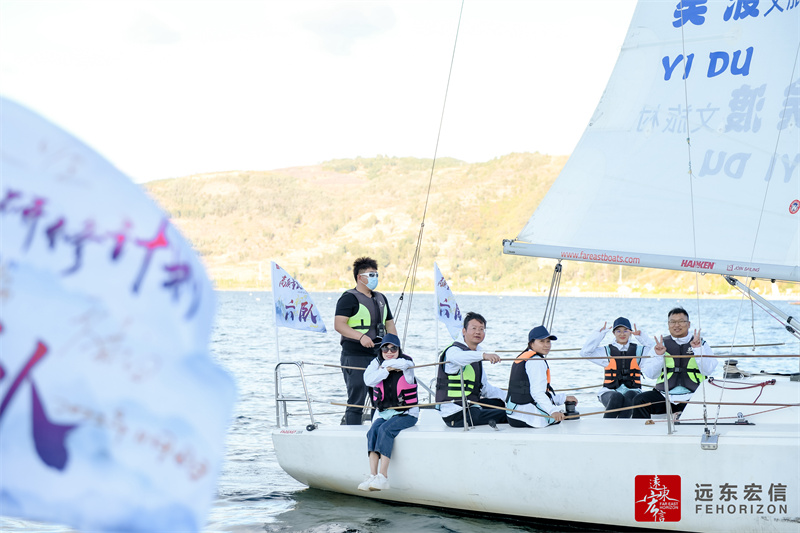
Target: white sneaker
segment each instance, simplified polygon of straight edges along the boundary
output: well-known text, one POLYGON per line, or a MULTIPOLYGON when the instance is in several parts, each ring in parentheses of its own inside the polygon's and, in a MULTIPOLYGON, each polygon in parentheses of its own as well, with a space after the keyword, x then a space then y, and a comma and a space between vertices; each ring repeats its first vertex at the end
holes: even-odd
POLYGON ((367 491, 369 491, 371 483, 378 477, 374 475, 369 475, 363 482, 358 485, 358 490, 367 491))
POLYGON ((386 490, 390 488, 390 486, 387 478, 379 473, 369 484, 369 490, 375 490, 373 491, 382 490, 386 490))

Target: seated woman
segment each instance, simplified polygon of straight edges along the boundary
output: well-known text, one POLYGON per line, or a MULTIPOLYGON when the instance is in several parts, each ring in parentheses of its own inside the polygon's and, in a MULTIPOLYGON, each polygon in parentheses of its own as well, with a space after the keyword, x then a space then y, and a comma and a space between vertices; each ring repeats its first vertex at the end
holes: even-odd
POLYGON ((639 365, 643 353, 654 345, 654 341, 637 329, 631 327, 630 321, 624 317, 619 317, 614 322, 611 330, 616 341, 605 346, 599 346, 608 331, 607 323, 598 331, 593 332, 580 351, 582 357, 591 357, 590 361, 605 368, 603 388, 598 392, 598 398, 609 412, 604 413, 604 418, 630 418, 633 410, 612 411, 619 408, 632 406, 634 400, 641 392, 641 370, 639 365), (629 341, 632 335, 636 338, 638 344, 629 341))
POLYGON ((557 340, 556 336, 550 334, 544 326, 537 326, 529 332, 528 350, 517 357, 511 367, 506 407, 515 411, 507 411, 508 423, 513 427, 543 427, 560 422, 565 416, 558 407, 566 401, 577 402, 577 398, 561 393, 555 393, 550 383, 550 368, 545 358, 551 349, 551 340, 557 340))
POLYGON ((399 337, 388 332, 382 339, 379 355, 369 365, 364 372, 363 378, 366 385, 373 388, 373 404, 379 415, 374 421, 367 434, 370 476, 357 487, 360 491, 385 490, 390 488, 388 480, 388 469, 394 441, 399 432, 416 424, 419 414, 417 391, 412 359, 401 352, 399 337), (412 406, 416 406, 406 409, 391 409, 391 407, 412 406))

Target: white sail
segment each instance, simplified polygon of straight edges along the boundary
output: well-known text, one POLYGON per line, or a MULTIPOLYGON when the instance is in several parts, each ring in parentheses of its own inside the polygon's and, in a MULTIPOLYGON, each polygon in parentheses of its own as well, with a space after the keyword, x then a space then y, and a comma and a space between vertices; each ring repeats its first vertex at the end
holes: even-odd
POLYGON ((579 144, 543 201, 515 241, 505 241, 504 253, 799 281, 800 277, 800 49, 800 6, 784 2, 747 3, 722 1, 684 2, 661 2, 641 2, 635 11, 624 45, 606 89, 579 144))

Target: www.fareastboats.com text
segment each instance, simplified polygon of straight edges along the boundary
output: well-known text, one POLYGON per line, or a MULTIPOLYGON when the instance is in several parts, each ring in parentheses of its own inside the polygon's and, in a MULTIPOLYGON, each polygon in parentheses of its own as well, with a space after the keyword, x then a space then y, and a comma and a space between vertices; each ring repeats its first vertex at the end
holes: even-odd
POLYGON ((561 257, 564 259, 571 259, 608 262, 612 263, 629 264, 640 264, 640 258, 636 257, 617 255, 602 253, 588 253, 581 251, 579 252, 561 252, 561 257))

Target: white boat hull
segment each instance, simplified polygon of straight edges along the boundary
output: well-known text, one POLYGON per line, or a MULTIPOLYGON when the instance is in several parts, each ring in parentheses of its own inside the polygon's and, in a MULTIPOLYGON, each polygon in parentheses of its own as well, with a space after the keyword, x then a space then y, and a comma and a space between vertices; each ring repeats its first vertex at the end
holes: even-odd
MULTIPOLYGON (((800 532, 800 408, 790 407, 753 415, 774 407, 746 406, 722 406, 721 417, 734 416, 741 410, 754 425, 718 425, 718 449, 701 449, 702 425, 679 424, 669 436, 665 419, 647 425, 645 420, 584 418, 537 430, 498 425, 498 430, 483 426, 469 431, 445 427, 436 411, 424 410, 417 426, 402 432, 396 440, 389 472, 391 490, 364 492, 356 488, 368 472, 365 434, 369 426, 331 426, 309 431, 301 426, 274 430, 273 440, 280 466, 294 478, 310 487, 366 497, 468 511, 584 523, 683 531, 756 532, 800 532), (668 489, 667 498, 647 513, 647 503, 636 501, 651 496, 651 490, 636 485, 638 475, 640 484, 655 484, 668 489)), ((800 383, 781 378, 779 384, 766 387, 758 403, 800 404, 800 383)), ((753 402, 761 388, 724 392, 723 402, 753 402)), ((682 422, 702 417, 702 406, 692 405, 682 414, 682 422)), ((706 386, 707 401, 719 401, 720 389, 706 386)), ((764 381, 762 377, 735 381, 740 384, 764 381)), ((715 415, 717 406, 708 406, 709 418, 715 415)))

